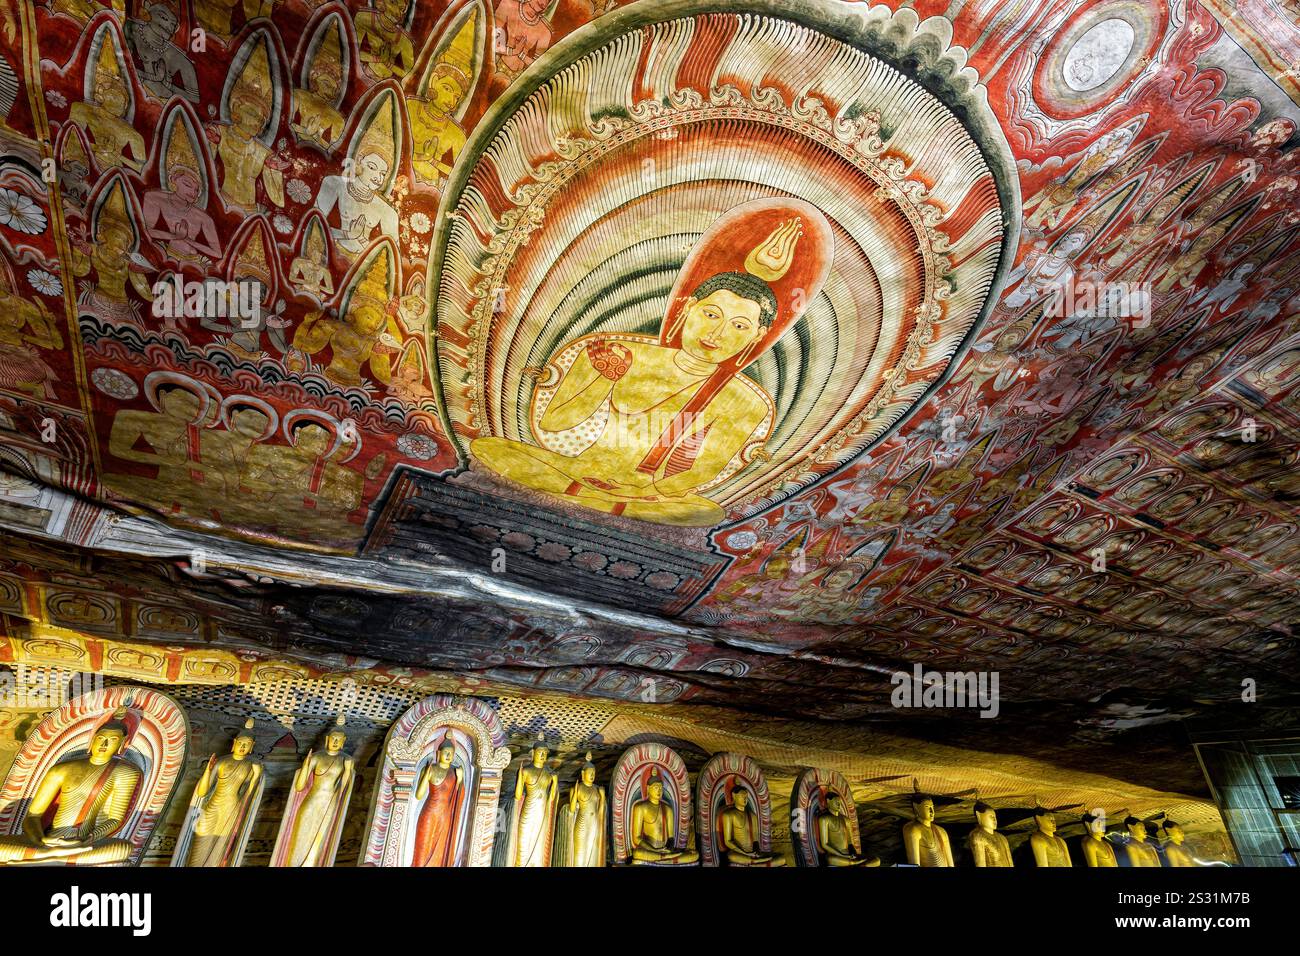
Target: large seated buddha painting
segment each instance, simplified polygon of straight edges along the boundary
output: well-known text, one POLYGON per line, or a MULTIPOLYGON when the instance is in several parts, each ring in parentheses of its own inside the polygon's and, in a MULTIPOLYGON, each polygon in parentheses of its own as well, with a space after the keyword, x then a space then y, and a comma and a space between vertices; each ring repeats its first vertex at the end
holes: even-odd
POLYGON ((535 63, 477 127, 444 197, 432 264, 434 351, 445 426, 461 459, 457 483, 644 537, 700 540, 678 529, 710 529, 755 514, 834 471, 887 435, 940 383, 985 312, 1013 241, 1015 183, 1008 153, 976 77, 931 20, 838 4, 751 4, 750 14, 724 13, 725 4, 634 4, 580 30, 535 63))

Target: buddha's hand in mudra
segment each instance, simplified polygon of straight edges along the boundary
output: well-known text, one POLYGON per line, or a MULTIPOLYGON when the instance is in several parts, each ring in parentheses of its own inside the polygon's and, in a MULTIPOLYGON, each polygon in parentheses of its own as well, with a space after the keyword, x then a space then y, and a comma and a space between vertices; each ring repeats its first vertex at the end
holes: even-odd
POLYGON ((604 377, 615 382, 622 378, 630 368, 633 358, 632 352, 625 346, 617 343, 598 340, 588 345, 586 350, 592 366, 604 377))

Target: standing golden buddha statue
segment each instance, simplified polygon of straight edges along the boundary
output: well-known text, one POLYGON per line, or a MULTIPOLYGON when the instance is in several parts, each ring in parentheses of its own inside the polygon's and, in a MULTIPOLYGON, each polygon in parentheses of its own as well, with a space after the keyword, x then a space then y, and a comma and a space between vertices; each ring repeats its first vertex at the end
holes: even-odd
POLYGON ((341 752, 345 742, 344 717, 341 713, 325 738, 325 752, 318 754, 310 749, 296 775, 270 865, 274 867, 309 867, 332 866, 355 779, 355 760, 341 752))
POLYGON ((172 866, 207 867, 236 867, 240 865, 263 790, 264 778, 262 762, 251 756, 254 747, 253 718, 247 718, 243 729, 234 739, 230 753, 224 756, 211 756, 194 791, 172 862, 172 866))
POLYGON ((1163 848, 1166 867, 1193 867, 1202 865, 1197 859, 1184 845, 1185 835, 1181 825, 1171 820, 1166 820, 1162 826, 1166 839, 1163 848))
POLYGON ((1128 839, 1124 846, 1127 857, 1128 865, 1132 867, 1161 867, 1161 863, 1158 851, 1153 845, 1147 842, 1147 828, 1144 820, 1131 815, 1125 819, 1125 824, 1128 834, 1128 839))
POLYGON ((417 867, 452 867, 458 865, 461 821, 465 799, 465 769, 455 764, 456 745, 449 728, 437 750, 435 759, 426 764, 418 775, 413 797, 420 807, 417 819, 411 865, 417 867))
POLYGON ((945 830, 935 823, 935 804, 934 799, 917 791, 911 796, 911 806, 914 819, 903 825, 903 841, 908 864, 921 867, 954 867, 954 863, 949 839, 945 830))
POLYGON ((1091 813, 1083 815, 1082 819, 1087 831, 1080 841, 1080 847, 1086 866, 1093 867, 1113 868, 1118 866, 1113 848, 1106 838, 1106 820, 1104 812, 1099 809, 1091 813))
POLYGON ((530 753, 530 763, 520 767, 515 788, 509 865, 516 867, 543 867, 549 865, 558 793, 558 777, 547 765, 549 751, 540 734, 530 753))
POLYGON ((595 784, 596 768, 592 761, 592 754, 587 752, 578 778, 570 791, 564 819, 565 827, 559 845, 560 852, 557 865, 569 867, 602 867, 606 865, 605 835, 607 814, 605 790, 595 784))
POLYGON ((128 860, 134 848, 130 841, 113 838, 130 814, 142 776, 140 769, 122 756, 132 732, 126 707, 120 708, 93 733, 87 753, 82 757, 57 763, 41 779, 23 817, 21 835, 0 837, 0 865, 40 864, 79 865, 121 864, 128 860), (47 826, 43 821, 53 806, 54 811, 47 826))
POLYGON ((995 808, 979 800, 974 807, 974 815, 977 822, 976 828, 968 835, 967 843, 976 867, 1013 867, 1010 845, 1006 837, 997 831, 997 817, 995 808))
POLYGON ((1037 805, 1034 810, 1034 817, 1036 828, 1029 838, 1029 843, 1037 867, 1073 867, 1067 844, 1064 839, 1057 835, 1057 825, 1053 811, 1037 805))

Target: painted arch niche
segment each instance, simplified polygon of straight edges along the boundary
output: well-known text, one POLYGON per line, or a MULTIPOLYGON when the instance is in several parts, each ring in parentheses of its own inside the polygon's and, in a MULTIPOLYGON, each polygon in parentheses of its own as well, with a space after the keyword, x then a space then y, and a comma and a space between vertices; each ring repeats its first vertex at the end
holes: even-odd
POLYGON ((1014 244, 1017 191, 1009 150, 961 49, 950 49, 948 22, 856 4, 754 3, 752 13, 719 12, 709 3, 636 3, 578 31, 539 60, 481 124, 448 188, 430 263, 441 408, 463 464, 562 502, 661 524, 711 526, 749 516, 832 472, 887 435, 938 386, 986 313, 1014 244), (658 395, 645 393, 689 349, 685 315, 701 285, 720 273, 743 273, 758 326, 748 344, 658 395), (593 368, 614 384, 573 416, 553 416, 593 368), (696 502, 693 508, 609 505, 625 493, 655 499, 649 482, 696 502))

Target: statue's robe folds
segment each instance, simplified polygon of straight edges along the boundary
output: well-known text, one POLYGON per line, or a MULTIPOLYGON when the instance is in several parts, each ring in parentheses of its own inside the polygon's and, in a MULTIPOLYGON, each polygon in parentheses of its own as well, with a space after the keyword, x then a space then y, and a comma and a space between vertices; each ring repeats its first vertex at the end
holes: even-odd
POLYGON ((430 781, 427 794, 417 819, 412 865, 418 867, 450 867, 456 865, 457 847, 460 818, 463 801, 463 785, 458 782, 454 768, 450 768, 440 784, 430 781))

